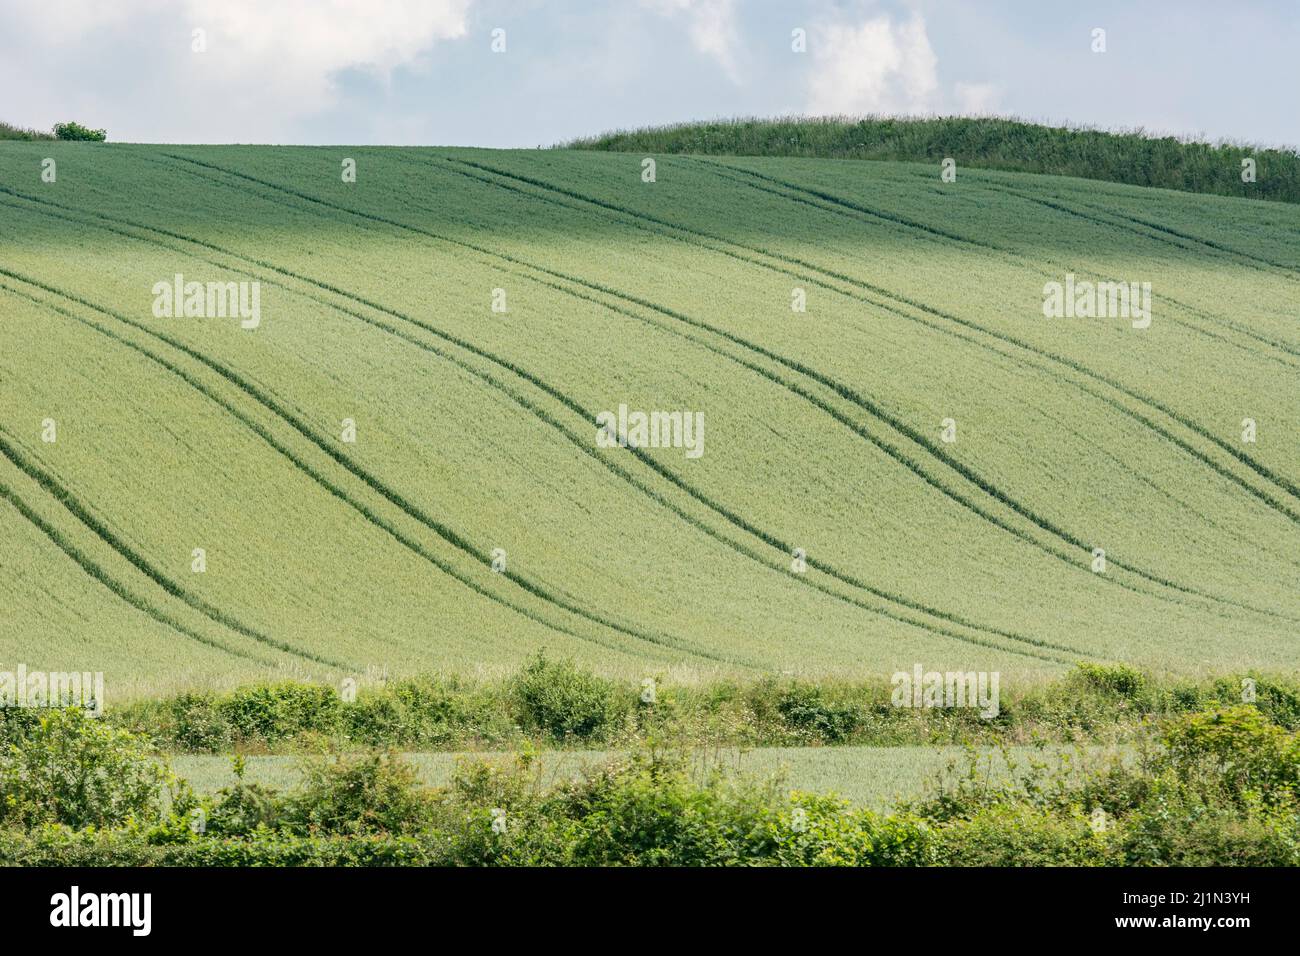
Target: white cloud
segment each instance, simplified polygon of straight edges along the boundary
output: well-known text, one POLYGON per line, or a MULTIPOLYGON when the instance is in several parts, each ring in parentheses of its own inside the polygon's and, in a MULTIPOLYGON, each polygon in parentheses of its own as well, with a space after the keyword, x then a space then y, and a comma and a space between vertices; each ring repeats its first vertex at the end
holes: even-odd
POLYGON ((0 0, 10 40, 0 37, 0 84, 17 89, 19 77, 38 71, 49 80, 34 87, 24 107, 63 118, 72 115, 92 116, 116 138, 185 138, 200 141, 280 139, 286 127, 333 105, 340 71, 361 70, 387 81, 396 68, 417 65, 437 42, 465 36, 471 0, 191 0, 169 3, 164 0, 50 0, 41 4, 0 0), (206 53, 191 52, 192 30, 206 31, 206 53), (48 62, 78 64, 76 69, 47 72, 48 62), (99 74, 101 82, 88 86, 77 74, 99 74), (122 67, 123 58, 133 59, 130 68, 122 67))
POLYGON ((857 24, 833 23, 814 27, 809 34, 809 51, 813 59, 808 88, 807 108, 810 113, 831 114, 853 114, 883 112, 924 112, 936 108, 934 97, 938 89, 937 60, 927 36, 924 18, 918 13, 898 25, 886 14, 857 24))
POLYGON ((248 71, 275 77, 275 95, 300 98, 307 107, 318 105, 329 93, 332 73, 351 68, 370 70, 384 77, 397 67, 413 63, 436 41, 465 36, 469 0, 282 0, 264 3, 233 3, 228 0, 189 0, 188 7, 195 26, 207 29, 210 51, 221 58, 230 72, 248 71))
POLYGON ((20 36, 29 42, 34 41, 44 42, 57 47, 63 47, 105 28, 147 17, 154 17, 167 12, 167 0, 118 0, 112 3, 105 3, 100 0, 51 0, 39 4, 11 0, 0 4, 7 32, 16 37, 20 36))
POLYGON ((687 32, 693 47, 698 51, 714 58, 732 82, 739 83, 741 78, 736 56, 739 46, 735 13, 735 0, 642 0, 642 5, 658 14, 673 18, 684 16, 687 21, 687 32))

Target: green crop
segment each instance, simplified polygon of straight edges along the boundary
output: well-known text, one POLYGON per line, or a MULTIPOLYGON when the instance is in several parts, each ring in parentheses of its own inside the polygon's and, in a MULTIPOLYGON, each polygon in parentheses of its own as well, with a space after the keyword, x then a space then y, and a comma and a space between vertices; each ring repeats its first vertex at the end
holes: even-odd
POLYGON ((502 677, 544 648, 613 678, 701 681, 719 676, 865 677, 913 670, 1001 672, 1003 684, 1086 661, 1172 672, 1294 668, 1300 621, 1300 210, 1290 205, 959 166, 952 183, 931 163, 656 155, 654 182, 643 181, 643 155, 564 150, 212 147, 0 142, 0 667, 104 672, 107 700, 277 677, 328 682, 440 671, 502 677), (1150 320, 1044 317, 1045 285, 1076 281, 1150 283, 1150 320), (702 415, 702 448, 600 446, 596 417, 621 408, 702 415), (157 286, 173 287, 260 283, 259 317, 158 315, 157 286), (356 182, 340 177, 344 159, 356 160, 356 182))

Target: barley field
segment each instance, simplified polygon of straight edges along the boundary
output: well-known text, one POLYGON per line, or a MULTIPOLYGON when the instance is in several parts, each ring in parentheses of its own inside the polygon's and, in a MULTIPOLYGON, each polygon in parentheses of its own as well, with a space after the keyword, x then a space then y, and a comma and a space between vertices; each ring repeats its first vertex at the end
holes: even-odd
POLYGON ((761 157, 654 156, 653 182, 640 153, 442 148, 207 147, 1 142, 0 171, 0 666, 101 672, 116 697, 236 684, 274 674, 320 679, 422 672, 507 673, 541 646, 610 675, 697 680, 721 674, 873 675, 909 669, 993 670, 1029 680, 1079 661, 1122 661, 1169 673, 1295 666, 1300 617, 1300 207, 1026 173, 964 169, 946 183, 937 164, 761 157), (1069 282, 1149 283, 1149 313, 1133 317, 1045 317, 1046 286, 1069 282), (242 283, 257 293, 257 315, 159 315, 159 286, 242 283), (606 445, 597 423, 622 408, 703 422, 691 440, 606 445))

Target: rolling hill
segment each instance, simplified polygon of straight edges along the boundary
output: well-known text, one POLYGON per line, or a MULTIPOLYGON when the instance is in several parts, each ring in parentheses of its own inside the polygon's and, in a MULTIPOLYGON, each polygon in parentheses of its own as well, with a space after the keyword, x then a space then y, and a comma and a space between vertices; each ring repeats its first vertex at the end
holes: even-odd
POLYGON ((101 670, 116 696, 267 676, 508 670, 541 645, 613 674, 871 674, 925 667, 1035 676, 1081 660, 1126 661, 1165 671, 1295 667, 1300 632, 1300 207, 1075 179, 965 168, 943 183, 937 165, 800 158, 657 156, 655 182, 642 181, 642 154, 425 148, 196 147, 1 142, 0 154, 0 667, 101 670), (1044 317, 1047 283, 1150 282, 1150 326, 1122 317, 1044 317), (596 419, 621 408, 702 415, 702 447, 601 447, 596 419), (181 282, 259 283, 260 318, 157 316, 157 291, 181 282), (43 158, 57 160, 57 181, 41 181, 43 158), (342 160, 355 159, 356 182, 341 181, 342 160))

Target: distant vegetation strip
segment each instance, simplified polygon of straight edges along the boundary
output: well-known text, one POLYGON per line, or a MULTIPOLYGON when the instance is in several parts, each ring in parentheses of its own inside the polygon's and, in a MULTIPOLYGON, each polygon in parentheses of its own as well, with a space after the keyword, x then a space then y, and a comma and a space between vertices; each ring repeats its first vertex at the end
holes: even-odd
POLYGON ((0 121, 0 140, 34 141, 59 140, 94 142, 104 142, 108 136, 104 129, 92 129, 76 122, 75 121, 54 124, 52 133, 19 127, 0 121))
POLYGON ((803 117, 771 119, 751 118, 685 123, 606 133, 561 144, 563 148, 630 152, 749 156, 809 157, 939 163, 952 157, 958 166, 1057 175, 1228 196, 1300 203, 1300 153, 1294 148, 1154 136, 1141 129, 1115 132, 1079 126, 1050 126, 1005 118, 979 117, 892 118, 884 117, 803 117), (1254 182, 1243 182, 1243 160, 1254 160, 1254 182))
MULTIPOLYGON (((172 753, 294 753, 387 747, 426 751, 502 750, 523 747, 626 747, 652 743, 689 747, 894 746, 966 744, 997 746, 1035 743, 1122 742, 1135 736, 1147 720, 1250 701, 1271 722, 1289 730, 1300 730, 1300 685, 1294 677, 1236 674, 1180 679, 1160 677, 1127 666, 1081 663, 1058 680, 1001 686, 996 713, 986 718, 976 707, 917 707, 914 698, 896 702, 896 685, 886 679, 809 681, 793 677, 770 677, 687 686, 653 678, 639 685, 602 678, 572 662, 540 653, 511 677, 485 682, 444 674, 357 686, 294 682, 254 684, 227 692, 194 691, 169 698, 105 704, 103 721, 123 729, 148 735, 162 751, 172 753)), ((47 712, 40 708, 0 708, 0 743, 22 746, 47 712)))
POLYGON ((229 785, 202 794, 155 757, 150 738, 112 726, 75 708, 49 713, 22 747, 0 750, 0 866, 1049 866, 1300 866, 1300 733, 1284 729, 1253 705, 1237 704, 1152 721, 1137 748, 1050 748, 1018 757, 1007 747, 997 759, 972 748, 963 771, 957 760, 911 779, 925 790, 882 814, 830 794, 790 791, 780 774, 759 779, 741 767, 702 772, 700 753, 643 746, 565 782, 527 747, 509 761, 463 759, 443 786, 425 787, 416 766, 393 752, 306 759, 288 791, 248 780, 243 757, 232 759, 229 785))
POLYGON ((40 140, 54 140, 55 136, 51 133, 24 128, 0 122, 0 141, 7 140, 31 141, 40 140))

